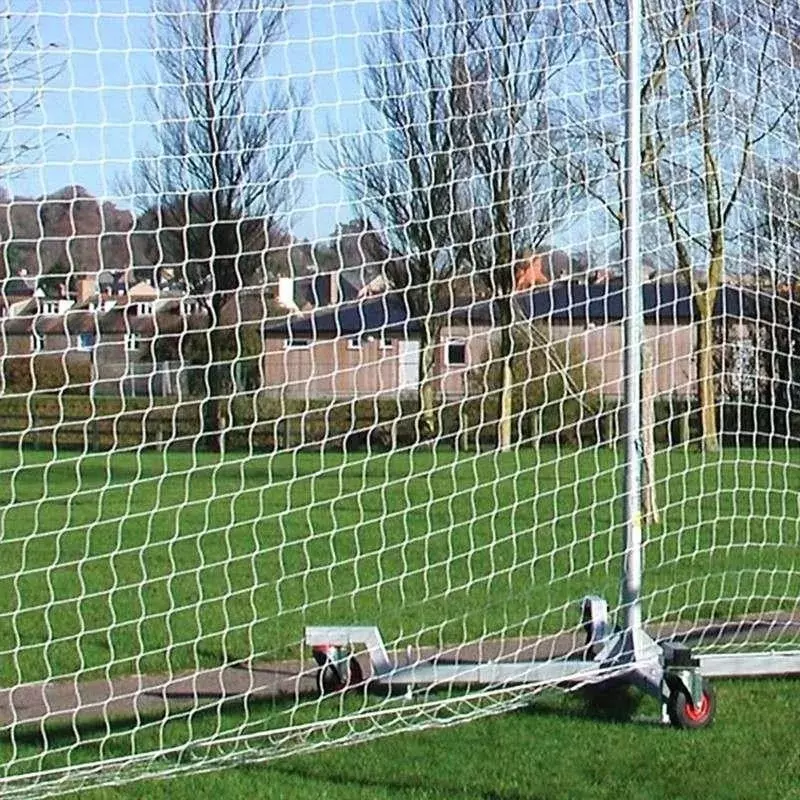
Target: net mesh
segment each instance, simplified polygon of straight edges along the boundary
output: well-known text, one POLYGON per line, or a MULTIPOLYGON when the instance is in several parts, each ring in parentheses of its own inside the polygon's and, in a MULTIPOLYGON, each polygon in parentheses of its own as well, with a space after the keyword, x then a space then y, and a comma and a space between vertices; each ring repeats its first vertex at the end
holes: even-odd
MULTIPOLYGON (((409 729, 448 725, 517 707, 554 682, 468 684, 446 679, 381 694, 364 685, 320 693, 318 667, 303 639, 307 625, 377 625, 391 656, 422 665, 435 653, 464 664, 479 658, 510 664, 585 652, 578 600, 591 593, 618 602, 623 549, 624 299, 625 1, 431 0, 273 4, 246 0, 133 0, 115 4, 5 0, 0 65, 0 472, 0 745, 4 796, 44 796, 87 786, 258 761, 409 729)), ((800 231, 797 2, 644 0, 641 39, 641 240, 643 320, 644 618, 654 637, 688 639, 703 652, 800 651, 797 616, 800 527, 800 231)), ((367 653, 355 653, 368 678, 367 653)))

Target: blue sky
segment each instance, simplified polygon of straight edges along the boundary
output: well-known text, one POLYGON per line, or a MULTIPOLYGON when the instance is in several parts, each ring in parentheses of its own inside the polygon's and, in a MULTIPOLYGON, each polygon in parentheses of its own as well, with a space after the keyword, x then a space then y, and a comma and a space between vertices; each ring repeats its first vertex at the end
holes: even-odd
MULTIPOLYGON (((20 142, 35 137, 47 145, 42 163, 32 165, 6 186, 16 196, 42 196, 70 184, 82 185, 93 194, 127 208, 134 207, 134 198, 120 193, 121 183, 129 174, 137 153, 157 146, 146 108, 148 77, 157 74, 149 42, 154 22, 150 0, 0 0, 0 27, 7 10, 14 16, 30 12, 47 59, 60 65, 59 73, 43 90, 40 110, 17 129, 20 142)), ((302 195, 288 223, 294 234, 311 240, 327 238, 338 222, 351 218, 354 213, 337 180, 320 167, 319 157, 325 155, 331 133, 349 134, 363 130, 369 113, 361 96, 362 49, 370 34, 380 30, 381 11, 394 7, 393 0, 289 0, 284 33, 270 55, 270 78, 287 77, 307 90, 306 119, 312 147, 297 176, 302 195)), ((617 246, 618 233, 609 216, 595 205, 575 202, 553 232, 553 244, 601 253, 617 246)), ((608 116, 609 127, 616 125, 613 104, 606 106, 590 82, 598 77, 585 71, 586 61, 580 59, 563 74, 565 96, 592 115, 608 116)), ((660 225, 646 240, 651 251, 672 252, 660 225)), ((735 126, 721 103, 715 114, 726 136, 735 126)), ((733 141, 720 149, 721 157, 738 165, 738 145, 733 141)), ((678 157, 691 156, 691 141, 676 138, 678 157)), ((616 95, 617 85, 610 82, 603 91, 616 95)), ((280 0, 252 0, 265 6, 280 0)), ((20 86, 23 94, 38 87, 20 86)), ((616 176, 609 172, 611 185, 616 176)))
MULTIPOLYGON (((36 27, 45 57, 60 64, 59 74, 44 87, 40 109, 19 132, 21 142, 34 136, 44 143, 44 158, 8 182, 8 189, 16 196, 39 197, 69 185, 80 185, 99 198, 110 200, 122 208, 135 208, 135 198, 121 190, 138 153, 158 148, 147 106, 148 91, 157 72, 150 43, 155 28, 150 0, 0 0, 0 9, 28 15, 36 27)), ((371 35, 382 30, 382 12, 394 7, 391 0, 286 0, 285 32, 270 52, 268 79, 286 77, 306 91, 306 119, 311 147, 296 177, 301 196, 287 223, 294 235, 311 240, 327 239, 338 224, 356 215, 339 182, 320 166, 320 157, 329 154, 330 135, 363 132, 370 113, 361 93, 364 48, 371 35)), ((553 233, 553 244, 568 248, 603 250, 616 244, 617 231, 605 213, 591 215, 577 202, 553 233)), ((280 0, 251 0, 266 6, 280 0)), ((36 87, 19 87, 23 92, 36 87)))
MULTIPOLYGON (((28 118, 26 131, 20 131, 20 137, 33 135, 47 144, 45 159, 8 183, 13 195, 39 196, 71 184, 81 185, 94 194, 131 208, 132 198, 119 194, 119 180, 128 174, 137 151, 155 144, 146 109, 147 75, 156 73, 148 43, 152 22, 149 0, 37 0, 32 8, 29 0, 4 0, 13 12, 31 11, 45 52, 63 64, 56 78, 45 88, 39 113, 28 118)), ((378 2, 338 0, 334 3, 291 0, 284 40, 273 49, 271 60, 275 74, 290 76, 308 87, 309 132, 317 155, 325 147, 329 130, 343 133, 360 129, 363 116, 359 86, 360 44, 378 16, 378 2)), ((337 222, 353 216, 337 181, 319 167, 313 151, 301 167, 302 199, 290 225, 295 233, 312 239, 329 235, 337 222)))

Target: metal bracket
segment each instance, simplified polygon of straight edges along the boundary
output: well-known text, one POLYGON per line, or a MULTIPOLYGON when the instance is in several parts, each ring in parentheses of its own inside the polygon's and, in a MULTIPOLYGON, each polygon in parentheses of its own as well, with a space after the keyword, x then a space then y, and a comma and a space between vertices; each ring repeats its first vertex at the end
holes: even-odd
POLYGON ((364 649, 368 652, 372 667, 377 674, 387 673, 393 668, 384 643, 378 628, 374 626, 308 626, 305 631, 305 641, 308 646, 320 648, 334 646, 341 647, 347 646, 352 653, 354 645, 363 645, 364 649))
POLYGON ((603 648, 612 632, 609 618, 608 605, 605 599, 596 595, 590 595, 583 598, 581 602, 581 615, 582 623, 586 636, 586 659, 593 659, 603 648))
POLYGON ((693 656, 691 648, 679 643, 664 643, 662 647, 662 662, 664 673, 663 679, 665 696, 675 691, 684 691, 694 705, 700 704, 703 697, 703 679, 700 667, 700 659, 693 656))

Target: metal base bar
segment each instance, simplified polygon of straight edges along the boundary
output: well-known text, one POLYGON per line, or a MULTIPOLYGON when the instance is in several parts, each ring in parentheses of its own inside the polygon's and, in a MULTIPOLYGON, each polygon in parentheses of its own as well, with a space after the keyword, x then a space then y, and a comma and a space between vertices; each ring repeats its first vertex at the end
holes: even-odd
POLYGON ((601 668, 599 664, 574 660, 553 660, 549 661, 513 663, 485 662, 473 664, 420 663, 395 668, 386 674, 375 676, 382 683, 388 685, 433 685, 437 684, 458 685, 534 684, 545 683, 586 682, 596 680, 601 676, 601 668))
POLYGON ((367 651, 371 668, 371 680, 387 687, 402 686, 408 691, 415 686, 462 686, 543 685, 566 686, 576 684, 628 683, 662 702, 662 721, 669 721, 667 706, 676 691, 684 694, 697 704, 703 703, 703 677, 743 677, 800 675, 800 652, 759 652, 744 654, 705 654, 693 657, 690 649, 679 643, 656 641, 640 628, 611 631, 605 601, 597 597, 584 598, 581 605, 586 638, 586 658, 567 657, 514 661, 502 659, 448 661, 442 652, 415 660, 410 654, 403 658, 390 656, 379 630, 376 626, 312 626, 305 629, 305 642, 313 648, 327 647, 346 648, 347 652, 367 651))
POLYGON ((760 652, 747 654, 708 654, 699 656, 701 673, 708 677, 756 677, 800 675, 800 653, 780 653, 760 652))
POLYGON ((393 669, 379 629, 374 626, 310 626, 305 629, 305 642, 308 646, 315 647, 330 645, 351 648, 355 645, 363 645, 369 656, 375 677, 387 674, 393 669))
MULTIPOLYGON (((440 683, 466 684, 595 682, 625 674, 631 682, 657 696, 663 679, 663 647, 642 631, 625 631, 614 633, 607 638, 604 646, 592 660, 561 658, 508 663, 499 661, 448 663, 432 658, 412 663, 398 663, 390 658, 378 628, 373 626, 309 626, 305 633, 305 643, 311 646, 331 645, 350 648, 361 646, 369 656, 374 680, 387 684, 440 683)), ((757 652, 746 654, 699 654, 700 672, 707 677, 747 677, 800 675, 800 653, 757 652)))

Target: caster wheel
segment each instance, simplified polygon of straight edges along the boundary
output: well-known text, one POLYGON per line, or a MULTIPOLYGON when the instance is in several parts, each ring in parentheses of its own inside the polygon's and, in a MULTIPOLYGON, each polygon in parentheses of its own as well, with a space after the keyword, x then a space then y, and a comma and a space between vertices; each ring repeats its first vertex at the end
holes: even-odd
POLYGON ((679 689, 673 690, 669 696, 667 704, 667 709, 670 721, 674 727, 684 729, 697 729, 708 727, 713 721, 716 709, 715 693, 712 686, 704 678, 703 682, 702 699, 696 706, 692 704, 685 692, 679 689))
POLYGON ((318 670, 317 681, 319 692, 322 696, 343 691, 363 683, 363 672, 358 662, 353 656, 346 661, 338 665, 327 663, 318 670))

